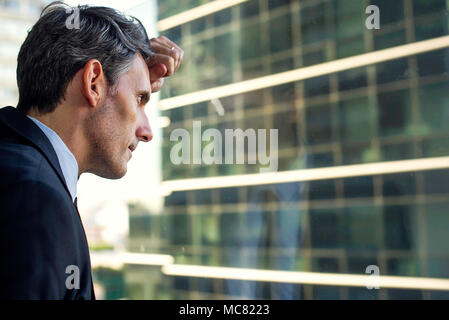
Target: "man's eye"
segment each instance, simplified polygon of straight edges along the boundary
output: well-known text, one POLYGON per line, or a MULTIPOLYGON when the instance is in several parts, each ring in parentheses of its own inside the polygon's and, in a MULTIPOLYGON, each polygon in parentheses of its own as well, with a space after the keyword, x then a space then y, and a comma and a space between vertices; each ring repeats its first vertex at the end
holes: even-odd
POLYGON ((139 105, 143 105, 147 103, 149 99, 149 96, 146 94, 142 94, 138 96, 137 100, 139 105))

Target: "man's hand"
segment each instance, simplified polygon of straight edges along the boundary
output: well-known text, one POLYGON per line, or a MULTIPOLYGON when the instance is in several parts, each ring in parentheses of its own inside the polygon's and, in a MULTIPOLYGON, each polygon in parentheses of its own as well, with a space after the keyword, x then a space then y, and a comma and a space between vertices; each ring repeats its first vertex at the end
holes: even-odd
POLYGON ((184 53, 182 49, 170 40, 164 36, 158 36, 160 37, 150 39, 152 50, 155 54, 149 59, 148 64, 150 75, 150 79, 152 92, 158 92, 162 87, 165 77, 171 76, 179 67, 184 53))

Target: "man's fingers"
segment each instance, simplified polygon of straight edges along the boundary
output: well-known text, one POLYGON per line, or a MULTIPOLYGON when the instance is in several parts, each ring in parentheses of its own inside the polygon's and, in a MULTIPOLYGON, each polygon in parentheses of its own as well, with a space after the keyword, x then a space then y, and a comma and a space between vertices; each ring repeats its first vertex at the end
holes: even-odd
POLYGON ((164 64, 160 63, 157 63, 151 67, 149 67, 150 75, 150 81, 155 81, 165 76, 167 72, 167 68, 164 64))
POLYGON ((150 71, 150 79, 152 92, 156 92, 160 91, 164 81, 163 77, 171 76, 179 67, 183 58, 184 53, 182 49, 177 45, 164 36, 160 36, 150 40, 151 47, 154 54, 147 63, 150 71))
POLYGON ((174 60, 174 71, 177 71, 181 63, 182 58, 183 56, 183 52, 175 47, 174 46, 170 47, 161 44, 156 42, 155 41, 152 45, 152 51, 158 54, 163 54, 172 57, 174 60))
POLYGON ((159 78, 159 79, 153 82, 151 82, 151 87, 152 93, 160 91, 160 90, 162 87, 164 82, 164 78, 159 78))
POLYGON ((166 37, 164 36, 160 36, 156 38, 152 38, 150 41, 151 45, 155 44, 153 43, 158 43, 167 47, 170 48, 174 47, 175 48, 181 51, 183 50, 176 44, 166 37))
POLYGON ((166 72, 163 76, 165 77, 169 76, 173 74, 175 70, 175 60, 170 56, 163 54, 155 53, 150 59, 148 65, 150 69, 150 79, 151 81, 156 80, 158 79, 156 78, 160 78, 160 76, 155 74, 155 72, 151 73, 152 68, 157 66, 157 64, 161 64, 165 66, 167 71, 166 72))
POLYGON ((183 58, 184 52, 180 47, 166 37, 164 36, 160 36, 156 38, 152 38, 150 41, 153 52, 158 53, 165 54, 172 57, 175 61, 175 72, 179 67, 183 58))

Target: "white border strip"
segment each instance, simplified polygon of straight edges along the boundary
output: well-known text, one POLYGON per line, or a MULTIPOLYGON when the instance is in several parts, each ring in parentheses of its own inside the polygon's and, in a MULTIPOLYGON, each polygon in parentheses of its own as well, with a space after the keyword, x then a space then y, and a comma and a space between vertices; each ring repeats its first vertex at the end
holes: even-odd
POLYGON ((216 0, 183 12, 169 17, 161 20, 157 23, 158 31, 164 31, 202 17, 242 3, 249 0, 216 0))
POLYGON ((173 180, 166 180, 161 183, 161 190, 162 194, 167 195, 175 191, 181 191, 207 189, 244 186, 275 184, 280 183, 343 178, 359 176, 365 176, 396 173, 440 169, 449 168, 449 157, 436 157, 408 160, 404 160, 363 164, 339 166, 309 169, 292 170, 286 171, 239 175, 173 180))
POLYGON ((399 46, 392 48, 381 50, 346 58, 275 74, 212 88, 178 96, 161 100, 158 105, 161 110, 167 110, 219 98, 243 93, 283 84, 291 82, 298 81, 360 67, 417 54, 449 47, 449 36, 445 36, 436 38, 399 46))
POLYGON ((363 287, 372 286, 374 282, 380 288, 394 288, 409 289, 432 290, 449 290, 449 279, 414 277, 390 276, 381 276, 345 274, 305 272, 283 271, 223 267, 218 267, 174 264, 172 265, 166 265, 162 267, 162 272, 167 275, 174 276, 226 279, 254 281, 262 281, 286 283, 338 286, 352 286, 363 287))

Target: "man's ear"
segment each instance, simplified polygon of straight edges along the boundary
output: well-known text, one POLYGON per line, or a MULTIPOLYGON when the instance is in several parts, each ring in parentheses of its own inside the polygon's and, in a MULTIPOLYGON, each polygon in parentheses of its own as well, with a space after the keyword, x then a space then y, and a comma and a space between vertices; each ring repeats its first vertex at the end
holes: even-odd
POLYGON ((83 94, 86 99, 91 106, 95 107, 105 98, 107 91, 107 80, 104 73, 100 62, 96 59, 92 59, 87 62, 83 69, 82 79, 83 83, 82 84, 83 94))

